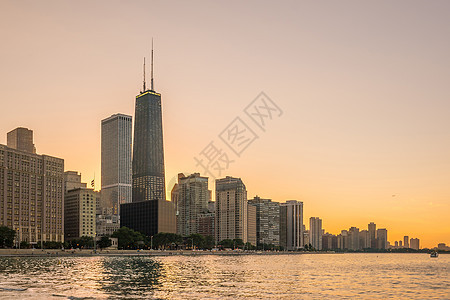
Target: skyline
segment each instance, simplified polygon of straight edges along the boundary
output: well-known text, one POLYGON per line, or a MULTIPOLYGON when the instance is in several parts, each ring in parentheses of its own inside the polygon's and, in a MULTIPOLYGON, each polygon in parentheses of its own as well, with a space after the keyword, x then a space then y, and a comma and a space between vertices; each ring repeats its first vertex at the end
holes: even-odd
POLYGON ((249 200, 256 195, 279 202, 293 199, 303 201, 305 220, 313 216, 322 218, 324 229, 334 234, 353 226, 364 228, 371 221, 389 230, 388 241, 401 240, 404 235, 419 237, 424 247, 433 247, 441 242, 449 244, 450 229, 445 212, 449 211, 450 147, 450 130, 448 94, 445 78, 449 78, 448 41, 442 38, 450 26, 444 14, 450 4, 439 2, 429 5, 406 6, 396 3, 356 4, 351 12, 336 4, 325 5, 292 3, 291 12, 286 6, 267 3, 260 5, 243 4, 238 10, 208 2, 200 11, 181 3, 174 7, 158 2, 133 6, 112 2, 94 3, 86 12, 82 4, 49 2, 45 5, 29 2, 0 4, 3 13, 0 23, 4 29, 5 45, 0 51, 3 68, 0 72, 2 102, 0 144, 6 144, 6 133, 19 126, 33 130, 37 153, 65 158, 65 169, 82 172, 83 182, 90 182, 96 172, 96 188, 100 189, 100 121, 117 112, 133 116, 134 99, 142 84, 142 57, 150 55, 151 37, 155 36, 155 87, 163 96, 163 120, 167 199, 178 173, 203 173, 192 159, 213 139, 263 90, 283 109, 284 115, 273 122, 223 176, 240 177, 246 183, 249 200), (157 8, 161 15, 144 21, 145 11, 157 8), (229 23, 227 14, 235 16, 235 22, 229 23), (201 23, 201 18, 207 18, 208 27, 201 23), (69 7, 72 13, 63 14, 69 7), (271 23, 257 23, 262 19, 271 23))

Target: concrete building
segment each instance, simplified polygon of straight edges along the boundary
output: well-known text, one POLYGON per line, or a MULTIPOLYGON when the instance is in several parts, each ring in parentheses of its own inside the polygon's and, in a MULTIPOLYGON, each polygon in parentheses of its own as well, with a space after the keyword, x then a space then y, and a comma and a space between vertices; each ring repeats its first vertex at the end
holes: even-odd
POLYGON ((347 230, 342 230, 340 234, 339 234, 337 238, 338 240, 338 249, 342 250, 349 249, 349 234, 347 230))
POLYGON ((304 228, 303 223, 303 202, 295 200, 289 200, 284 203, 280 203, 280 246, 289 251, 296 250, 303 248, 304 244, 303 240, 304 236, 303 232, 304 228))
POLYGON ((411 238, 410 241, 410 248, 411 248, 415 250, 420 250, 420 240, 417 238, 411 238))
POLYGON ((74 189, 85 188, 87 187, 87 184, 81 182, 81 174, 77 174, 79 173, 75 171, 68 171, 64 172, 64 193, 66 193, 70 190, 74 189))
POLYGON ((247 222, 248 218, 247 211, 247 192, 246 187, 241 179, 227 176, 226 178, 218 179, 216 181, 216 209, 215 213, 216 227, 216 241, 219 242, 226 239, 242 239, 246 244, 247 240, 247 232, 248 226, 247 222))
POLYGON ((367 230, 363 230, 359 232, 360 241, 359 243, 360 249, 364 249, 371 248, 371 244, 369 231, 367 230))
POLYGON ((353 250, 359 250, 360 248, 360 241, 359 228, 353 227, 351 227, 348 232, 349 243, 348 248, 348 249, 353 250))
POLYGON ((119 210, 120 204, 128 203, 132 202, 132 178, 131 174, 132 168, 132 116, 121 114, 115 114, 101 121, 101 183, 102 197, 101 206, 107 214, 119 215, 119 210))
POLYGON ((377 248, 380 249, 387 249, 388 247, 387 229, 377 229, 377 248))
POLYGON ((205 236, 209 236, 214 237, 215 235, 215 213, 213 212, 207 212, 205 213, 200 213, 197 217, 197 233, 202 235, 205 236))
POLYGON ((277 202, 272 202, 271 199, 262 199, 256 195, 253 199, 248 200, 248 202, 256 207, 256 226, 257 244, 271 244, 275 246, 280 246, 280 204, 277 202))
MULTIPOLYGON (((56 157, 35 154, 33 149, 21 146, 21 141, 16 145, 11 141, 10 145, 19 148, 28 148, 23 151, 0 144, 0 226, 6 226, 15 230, 19 241, 26 241, 32 244, 44 241, 64 242, 63 210, 64 188, 64 160, 56 157)), ((28 144, 33 145, 32 139, 28 144)), ((19 130, 15 132, 20 135, 19 130)))
POLYGON ((7 133, 7 147, 14 149, 31 153, 35 154, 36 150, 35 146, 33 142, 33 131, 26 128, 20 127, 19 127, 7 133))
POLYGON ((368 228, 370 240, 370 248, 375 249, 378 247, 377 242, 377 237, 376 233, 377 233, 376 229, 376 225, 374 222, 370 222, 368 225, 368 228))
POLYGON ((331 250, 338 249, 338 247, 337 236, 329 233, 325 233, 322 237, 322 250, 331 250))
POLYGON ((404 236, 404 243, 403 243, 405 248, 410 248, 409 241, 409 236, 404 236))
POLYGON ((64 220, 65 236, 66 240, 78 239, 83 236, 96 237, 96 203, 98 196, 98 192, 95 192, 93 189, 83 188, 69 190, 65 195, 64 204, 64 213, 65 215, 64 220))
MULTIPOLYGON (((187 236, 199 233, 198 224, 198 218, 200 214, 208 212, 208 201, 209 197, 208 182, 208 177, 202 177, 199 173, 195 173, 188 176, 180 173, 178 176, 178 181, 175 192, 172 197, 175 196, 176 198, 177 233, 183 236, 187 236)), ((174 198, 171 199, 174 203, 174 198)))
POLYGON ((257 244, 257 207, 251 203, 247 202, 247 242, 254 246, 258 245, 257 244))
POLYGON ((311 217, 310 220, 310 230, 309 228, 310 234, 310 244, 317 250, 322 250, 322 221, 320 218, 316 217, 311 217))

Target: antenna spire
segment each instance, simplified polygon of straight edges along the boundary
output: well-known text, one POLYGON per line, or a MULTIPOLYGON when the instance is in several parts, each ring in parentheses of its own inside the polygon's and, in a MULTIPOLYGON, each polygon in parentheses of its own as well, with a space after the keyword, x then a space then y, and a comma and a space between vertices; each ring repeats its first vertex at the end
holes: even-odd
POLYGON ((152 39, 152 44, 151 59, 151 90, 154 91, 154 86, 153 71, 153 37, 152 39))
POLYGON ((146 81, 145 74, 146 76, 145 71, 145 57, 144 57, 143 72, 143 92, 147 91, 146 90, 146 81))

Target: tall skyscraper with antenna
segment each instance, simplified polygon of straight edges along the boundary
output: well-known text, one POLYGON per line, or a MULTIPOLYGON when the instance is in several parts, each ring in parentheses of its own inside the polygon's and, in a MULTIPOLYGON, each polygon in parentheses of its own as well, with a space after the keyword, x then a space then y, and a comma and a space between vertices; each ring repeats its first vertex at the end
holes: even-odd
POLYGON ((151 69, 151 90, 146 89, 145 70, 145 58, 144 61, 144 74, 143 89, 140 94, 136 96, 134 134, 133 152, 132 171, 132 203, 121 205, 121 226, 126 226, 144 233, 151 236, 159 232, 176 232, 175 215, 175 210, 171 202, 166 201, 163 135, 162 122, 161 94, 154 91, 153 68, 153 42, 152 40, 151 69))

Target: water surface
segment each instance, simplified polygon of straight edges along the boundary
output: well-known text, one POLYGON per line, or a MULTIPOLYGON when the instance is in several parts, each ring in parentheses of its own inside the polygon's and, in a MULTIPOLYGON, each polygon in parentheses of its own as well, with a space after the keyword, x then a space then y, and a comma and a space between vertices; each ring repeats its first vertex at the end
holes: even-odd
POLYGON ((353 299, 357 298, 376 299, 450 299, 450 255, 441 255, 437 258, 431 258, 426 254, 303 254, 299 255, 251 255, 229 256, 212 255, 153 257, 50 257, 0 257, 0 298, 5 299, 185 299, 271 299, 353 299))

